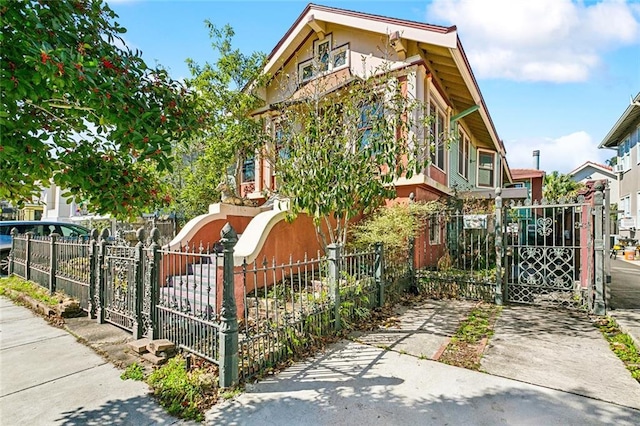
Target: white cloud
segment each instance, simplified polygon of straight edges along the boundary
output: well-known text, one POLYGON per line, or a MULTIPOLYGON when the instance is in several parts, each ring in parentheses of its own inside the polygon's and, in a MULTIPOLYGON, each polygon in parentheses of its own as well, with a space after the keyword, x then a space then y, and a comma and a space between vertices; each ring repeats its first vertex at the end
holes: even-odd
POLYGON ((587 161, 597 162, 604 165, 606 160, 616 155, 614 150, 598 149, 591 136, 582 130, 574 133, 556 138, 539 138, 505 141, 507 152, 507 158, 510 168, 534 168, 534 163, 532 154, 534 150, 540 150, 540 169, 547 172, 558 171, 565 174, 573 170, 587 161))
POLYGON ((601 65, 601 55, 620 46, 640 43, 640 6, 619 0, 605 0, 599 3, 565 0, 434 0, 427 8, 426 22, 443 21, 457 26, 466 51, 475 73, 481 78, 504 78, 520 81, 541 81, 564 82, 586 81, 595 69, 601 65))

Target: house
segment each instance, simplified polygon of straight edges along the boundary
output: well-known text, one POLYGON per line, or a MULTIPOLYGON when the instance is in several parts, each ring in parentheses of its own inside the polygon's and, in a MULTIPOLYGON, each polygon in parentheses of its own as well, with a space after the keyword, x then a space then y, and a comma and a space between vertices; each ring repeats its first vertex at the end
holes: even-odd
MULTIPOLYGON (((446 27, 309 4, 269 54, 263 73, 273 76, 293 76, 293 87, 282 88, 281 79, 274 77, 258 95, 264 100, 264 107, 254 112, 254 117, 264 120, 265 128, 271 130, 273 138, 277 138, 277 106, 285 101, 298 98, 320 81, 328 87, 325 93, 330 93, 351 80, 370 75, 381 65, 398 80, 407 96, 422 103, 434 118, 435 134, 448 134, 454 136, 449 144, 436 140, 434 148, 424 141, 424 152, 432 155, 432 163, 420 173, 408 179, 402 178, 395 182, 398 198, 408 200, 412 193, 415 200, 430 200, 454 194, 454 190, 482 194, 493 194, 495 189, 513 181, 506 159, 506 150, 498 135, 463 48, 455 26, 446 27)), ((264 194, 276 188, 274 166, 257 151, 255 156, 245 159, 238 190, 243 197, 264 201, 264 194)))
POLYGON ((585 184, 589 181, 600 181, 605 180, 608 182, 609 194, 609 202, 612 204, 618 204, 619 200, 618 192, 618 173, 614 172, 613 167, 596 163, 595 162, 587 161, 570 172, 568 174, 572 180, 585 184))
POLYGON ((540 202, 543 197, 543 188, 545 175, 544 171, 537 169, 511 169, 513 182, 510 187, 517 188, 525 188, 527 191, 527 198, 533 202, 537 201, 540 202))
POLYGON ((618 206, 619 232, 622 237, 638 238, 639 234, 637 230, 640 225, 640 148, 638 147, 640 139, 640 93, 638 93, 599 145, 599 148, 609 148, 617 151, 617 162, 613 170, 618 176, 618 193, 619 199, 618 206))

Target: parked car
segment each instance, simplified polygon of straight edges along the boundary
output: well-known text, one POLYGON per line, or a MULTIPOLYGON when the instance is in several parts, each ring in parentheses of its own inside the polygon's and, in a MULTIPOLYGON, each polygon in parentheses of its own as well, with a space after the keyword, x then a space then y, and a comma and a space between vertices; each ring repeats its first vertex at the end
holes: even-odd
POLYGON ((47 236, 53 233, 57 234, 64 238, 88 238, 90 234, 90 230, 82 226, 65 222, 47 221, 0 221, 0 274, 6 274, 8 271, 8 256, 12 246, 11 229, 16 228, 19 234, 24 234, 31 231, 36 236, 47 236))

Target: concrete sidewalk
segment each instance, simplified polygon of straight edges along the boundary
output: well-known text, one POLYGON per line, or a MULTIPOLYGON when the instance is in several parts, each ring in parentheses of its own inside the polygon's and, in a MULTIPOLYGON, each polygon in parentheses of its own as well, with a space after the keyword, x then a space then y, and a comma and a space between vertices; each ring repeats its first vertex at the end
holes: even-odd
POLYGON ((247 387, 246 392, 235 399, 214 407, 207 414, 207 424, 244 425, 344 425, 355 424, 371 426, 380 425, 540 425, 544 424, 563 425, 637 425, 640 412, 634 409, 581 396, 447 365, 354 342, 342 342, 312 360, 294 365, 278 375, 247 387))
POLYGON ((640 410, 640 384, 633 378, 620 359, 613 353, 603 335, 583 312, 530 306, 505 306, 496 324, 493 337, 491 338, 482 358, 481 367, 487 373, 576 394, 635 408, 640 410))
POLYGON ((0 296, 0 425, 103 425, 107 424, 134 425, 177 424, 176 419, 168 415, 148 394, 148 386, 144 383, 120 379, 120 371, 64 330, 53 327, 27 309, 13 304, 10 300, 0 296))
POLYGON ((481 364, 490 374, 450 366, 431 360, 438 357, 459 323, 473 307, 473 302, 443 300, 425 302, 420 306, 399 307, 397 320, 392 327, 353 336, 356 341, 342 342, 312 360, 296 364, 278 375, 248 386, 246 392, 234 400, 212 408, 207 414, 208 424, 269 425, 291 424, 302 425, 366 424, 371 425, 406 424, 495 424, 637 425, 640 414, 640 387, 586 316, 569 311, 522 307, 505 307, 481 364))
MULTIPOLYGON (((351 424, 383 425, 394 424, 603 424, 632 425, 640 418, 640 388, 586 317, 569 311, 505 306, 481 365, 490 375, 434 362, 475 303, 451 300, 430 300, 416 306, 397 306, 396 318, 388 321, 388 327, 371 332, 354 334, 351 341, 343 341, 308 361, 296 364, 279 374, 247 387, 246 392, 234 400, 212 408, 206 415, 208 424, 302 425, 351 424)), ((147 394, 149 388, 143 383, 120 380, 121 372, 67 332, 50 326, 28 310, 0 297, 0 424, 62 425, 87 424, 149 425, 154 424, 185 424, 166 414, 147 394)), ((122 348, 130 336, 117 328, 76 318, 68 322, 67 327, 97 350, 109 353, 109 360, 123 361, 122 348)))

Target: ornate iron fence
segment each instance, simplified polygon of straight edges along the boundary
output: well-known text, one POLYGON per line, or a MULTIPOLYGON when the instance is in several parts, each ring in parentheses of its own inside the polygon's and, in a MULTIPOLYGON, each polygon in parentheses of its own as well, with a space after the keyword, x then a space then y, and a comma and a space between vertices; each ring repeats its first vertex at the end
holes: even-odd
MULTIPOLYGON (((501 303, 503 295, 514 301, 513 295, 526 293, 516 286, 528 286, 529 295, 539 283, 534 278, 514 281, 528 265, 545 272, 546 284, 568 286, 558 275, 569 264, 564 249, 577 247, 557 244, 539 256, 521 243, 528 234, 528 222, 513 226, 513 209, 506 213, 498 190, 494 212, 485 214, 434 215, 426 220, 424 234, 414 242, 408 251, 408 261, 385 265, 384 247, 377 245, 373 251, 344 254, 339 246, 329 246, 326 255, 278 264, 274 261, 250 262, 234 259, 235 231, 227 224, 221 234, 220 245, 206 247, 190 245, 178 250, 168 250, 160 248, 158 231, 154 229, 146 243, 144 230, 137 232, 137 245, 133 247, 114 243, 106 230, 100 236, 93 230, 91 241, 58 241, 56 236, 38 238, 14 235, 10 261, 10 272, 35 281, 53 292, 58 286, 81 301, 82 307, 99 321, 109 321, 131 331, 136 337, 167 338, 180 347, 220 365, 220 386, 227 387, 259 373, 310 345, 321 336, 337 332, 410 287, 437 297, 450 296, 490 300, 501 303), (555 255, 554 260, 549 260, 549 251, 555 255)), ((588 280, 581 288, 586 305, 598 313, 604 309, 602 220, 595 220, 592 226, 577 227, 577 222, 571 222, 564 228, 591 235, 593 244, 580 247, 580 257, 593 260, 580 274, 588 280)), ((581 210, 581 217, 603 218, 602 190, 596 192, 594 206, 581 210)), ((536 215, 533 223, 548 230, 548 216, 536 215)), ((565 236, 564 229, 551 231, 552 238, 565 236)), ((570 286, 574 285, 576 277, 572 276, 570 286)), ((535 295, 551 293, 547 289, 535 295)), ((535 278, 540 272, 528 275, 535 278)))
POLYGON ((458 211, 453 213, 441 212, 430 215, 423 220, 423 233, 411 244, 415 266, 415 277, 417 290, 432 297, 458 297, 470 299, 493 301, 496 291, 497 262, 495 249, 496 239, 496 213, 474 214, 465 214, 458 211))

